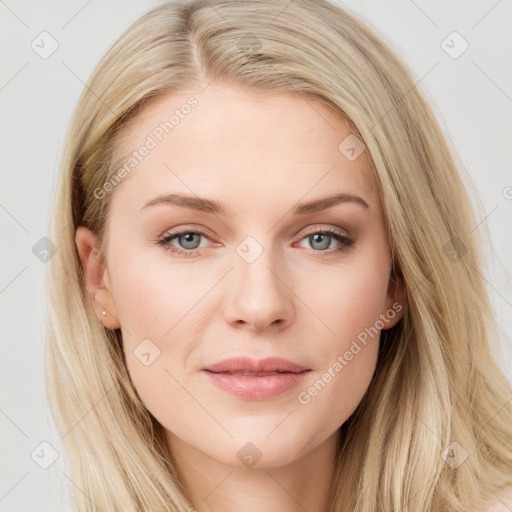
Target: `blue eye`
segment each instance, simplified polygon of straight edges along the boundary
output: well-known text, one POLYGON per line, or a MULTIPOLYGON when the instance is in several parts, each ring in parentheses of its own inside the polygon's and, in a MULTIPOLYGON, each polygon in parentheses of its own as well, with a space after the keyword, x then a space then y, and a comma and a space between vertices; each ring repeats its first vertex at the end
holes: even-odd
MULTIPOLYGON (((202 237, 210 240, 206 232, 198 230, 192 230, 188 229, 170 233, 156 242, 167 250, 174 254, 186 257, 193 257, 197 255, 202 237), (171 243, 175 239, 181 247, 177 247, 171 243)), ((309 233, 300 240, 308 239, 315 253, 323 253, 330 254, 345 251, 354 243, 354 240, 345 235, 341 230, 331 229, 319 229, 309 233), (340 245, 340 247, 328 250, 333 240, 337 241, 340 245)))
POLYGON ((314 252, 325 252, 329 247, 333 239, 338 241, 342 246, 334 251, 339 251, 346 250, 353 242, 353 240, 341 233, 337 231, 331 230, 325 230, 323 231, 316 231, 306 236, 303 240, 308 239, 310 244, 312 248, 319 250, 314 252))
POLYGON ((188 257, 196 255, 197 250, 200 243, 200 238, 202 237, 208 238, 206 233, 200 231, 184 230, 176 233, 172 233, 159 240, 158 244, 163 246, 167 250, 173 253, 188 257), (184 249, 181 249, 171 245, 171 240, 177 239, 184 249))

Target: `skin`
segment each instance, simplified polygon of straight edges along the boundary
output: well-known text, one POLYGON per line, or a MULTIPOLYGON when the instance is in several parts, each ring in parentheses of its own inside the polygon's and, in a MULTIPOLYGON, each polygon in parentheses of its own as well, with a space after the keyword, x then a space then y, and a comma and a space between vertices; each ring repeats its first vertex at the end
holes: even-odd
POLYGON ((106 261, 99 258, 97 238, 83 226, 77 229, 76 242, 97 316, 110 329, 121 327, 127 366, 133 383, 146 407, 165 428, 168 442, 195 508, 201 511, 260 511, 263 503, 271 510, 324 512, 339 428, 355 410, 368 387, 375 370, 379 339, 376 335, 338 372, 331 369, 360 333, 384 316, 384 330, 398 323, 404 308, 391 319, 385 314, 395 303, 405 304, 404 287, 390 280, 391 258, 379 192, 368 173, 368 150, 351 162, 337 147, 352 132, 334 109, 315 100, 291 93, 255 93, 232 85, 213 83, 204 89, 173 93, 148 106, 126 130, 123 147, 135 151, 158 125, 193 94, 199 104, 131 172, 114 190, 107 224, 106 261), (215 387, 201 370, 207 365, 241 354, 257 359, 269 356, 283 357, 312 370, 303 383, 269 400, 244 400, 215 387), (163 192, 187 194, 220 201, 229 214, 213 214, 168 204, 142 207, 163 192), (294 205, 334 194, 348 192, 366 200, 368 209, 355 202, 340 203, 324 211, 296 217, 290 213, 294 205), (206 230, 208 236, 176 237, 168 244, 185 251, 198 247, 192 258, 170 252, 156 242, 175 228, 206 230), (355 241, 343 251, 335 237, 316 241, 307 230, 320 232, 337 227, 355 241), (332 379, 308 404, 299 403, 298 392, 309 389, 330 367, 332 379), (133 354, 138 345, 148 337, 161 353, 148 367, 133 354), (235 251, 248 235, 255 239, 263 253, 250 264, 235 251), (236 454, 250 441, 262 457, 250 468, 236 454))

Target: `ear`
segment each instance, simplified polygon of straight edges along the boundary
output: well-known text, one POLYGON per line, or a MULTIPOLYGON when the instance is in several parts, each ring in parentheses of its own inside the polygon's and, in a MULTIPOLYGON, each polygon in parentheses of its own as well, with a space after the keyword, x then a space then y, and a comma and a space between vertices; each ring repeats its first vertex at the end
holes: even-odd
POLYGON ((385 325, 384 325, 383 330, 389 329, 395 326, 402 317, 405 311, 407 296, 406 288, 403 281, 401 274, 393 269, 391 269, 386 296, 386 308, 381 317, 385 325))
POLYGON ((86 290, 93 303, 93 307, 97 317, 109 329, 115 329, 120 327, 117 310, 111 288, 107 270, 104 262, 99 252, 99 244, 93 232, 84 226, 79 226, 76 231, 75 240, 84 274, 86 290))

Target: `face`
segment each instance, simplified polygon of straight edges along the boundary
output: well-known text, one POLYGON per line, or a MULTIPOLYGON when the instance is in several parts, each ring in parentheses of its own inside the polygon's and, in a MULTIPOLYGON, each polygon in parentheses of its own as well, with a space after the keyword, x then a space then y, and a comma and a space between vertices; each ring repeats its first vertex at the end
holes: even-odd
POLYGON ((83 227, 77 230, 76 240, 98 316, 108 328, 121 328, 126 362, 133 383, 144 405, 165 428, 170 445, 187 446, 225 464, 241 466, 245 450, 261 456, 259 466, 287 465, 334 436, 360 402, 375 372, 380 330, 392 327, 402 315, 403 292, 390 281, 390 253, 378 188, 370 178, 368 150, 354 145, 354 135, 336 112, 328 106, 293 93, 255 93, 229 85, 210 85, 205 90, 171 94, 146 108, 126 131, 123 148, 134 158, 124 169, 131 169, 112 192, 105 262, 98 257, 95 237, 83 227), (214 374, 203 369, 224 360, 241 356, 259 361, 271 357, 283 358, 305 370, 299 373, 287 372, 272 376, 214 374), (164 125, 176 110, 175 126, 164 125))

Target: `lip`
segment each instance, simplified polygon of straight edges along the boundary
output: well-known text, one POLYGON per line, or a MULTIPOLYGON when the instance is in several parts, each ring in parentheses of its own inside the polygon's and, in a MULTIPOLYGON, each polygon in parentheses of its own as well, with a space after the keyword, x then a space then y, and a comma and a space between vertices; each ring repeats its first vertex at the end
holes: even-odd
POLYGON ((248 357, 235 357, 227 359, 206 367, 204 369, 215 373, 226 372, 248 372, 252 373, 273 372, 285 372, 298 373, 309 369, 282 358, 274 357, 270 357, 259 360, 255 360, 248 357))
POLYGON ((248 400, 265 400, 279 395, 297 385, 310 373, 311 369, 303 367, 285 359, 272 357, 260 360, 256 360, 246 357, 235 357, 209 366, 202 370, 219 388, 235 396, 248 400), (262 373, 266 375, 257 375, 262 373))

